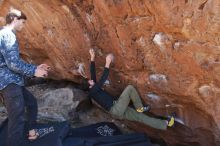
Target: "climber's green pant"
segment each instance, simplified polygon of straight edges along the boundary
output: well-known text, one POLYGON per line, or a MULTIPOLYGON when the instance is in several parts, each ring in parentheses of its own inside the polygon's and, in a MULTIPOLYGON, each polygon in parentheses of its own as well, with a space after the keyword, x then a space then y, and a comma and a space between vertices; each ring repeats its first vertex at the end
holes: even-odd
POLYGON ((110 110, 110 113, 120 119, 127 119, 133 121, 137 121, 145 124, 151 127, 158 129, 166 130, 167 126, 167 122, 168 121, 155 118, 150 117, 142 113, 138 113, 137 111, 132 108, 128 107, 130 101, 131 99, 133 103, 135 108, 137 109, 138 108, 143 107, 140 97, 137 92, 135 88, 131 85, 128 85, 123 92, 119 98, 114 104, 110 110))

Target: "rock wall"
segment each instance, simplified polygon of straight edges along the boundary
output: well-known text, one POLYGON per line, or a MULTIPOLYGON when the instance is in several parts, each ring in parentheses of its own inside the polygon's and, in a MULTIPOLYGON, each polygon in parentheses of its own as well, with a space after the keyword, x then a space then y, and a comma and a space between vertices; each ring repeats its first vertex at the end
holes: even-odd
MULTIPOLYGON (((29 62, 36 63, 46 62, 53 67, 49 77, 56 79, 65 79, 80 82, 79 74, 85 71, 88 76, 89 57, 88 50, 93 47, 97 53, 97 65, 98 75, 102 72, 106 54, 110 52, 115 53, 116 59, 109 80, 109 84, 106 89, 114 92, 115 96, 119 94, 127 84, 132 84, 137 87, 144 101, 152 105, 152 110, 155 114, 162 115, 166 115, 174 111, 176 112, 180 122, 184 122, 184 125, 178 124, 173 128, 166 131, 155 130, 141 124, 128 122, 128 124, 139 131, 143 131, 153 137, 163 139, 171 145, 182 146, 220 146, 220 134, 219 130, 220 126, 220 97, 220 86, 219 82, 220 78, 220 0, 100 0, 40 0, 36 1, 32 0, 2 0, 0 3, 0 16, 5 16, 9 7, 12 6, 23 10, 28 16, 26 27, 18 36, 20 43, 22 57, 29 62)), ((2 17, 1 24, 4 24, 2 17)))

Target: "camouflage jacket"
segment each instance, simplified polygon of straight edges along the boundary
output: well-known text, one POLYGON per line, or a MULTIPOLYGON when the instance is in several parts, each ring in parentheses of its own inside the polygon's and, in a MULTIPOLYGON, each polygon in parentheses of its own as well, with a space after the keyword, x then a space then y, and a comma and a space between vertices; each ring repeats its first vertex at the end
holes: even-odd
POLYGON ((0 90, 4 89, 8 84, 13 83, 23 86, 24 84, 24 76, 33 77, 35 72, 36 66, 31 64, 26 63, 20 58, 19 53, 19 46, 16 37, 15 33, 10 29, 5 27, 6 28, 4 28, 0 30, 0 90))

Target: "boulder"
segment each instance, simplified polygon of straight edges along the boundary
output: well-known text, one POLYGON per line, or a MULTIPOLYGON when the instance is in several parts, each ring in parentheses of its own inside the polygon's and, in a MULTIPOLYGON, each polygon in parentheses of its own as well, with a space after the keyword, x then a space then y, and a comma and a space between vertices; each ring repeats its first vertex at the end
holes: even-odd
MULTIPOLYGON (((21 50, 21 56, 28 62, 37 64, 46 63, 52 67, 49 78, 60 80, 67 80, 80 83, 81 76, 85 76, 89 77, 89 49, 94 48, 97 53, 97 75, 102 74, 106 54, 110 52, 114 53, 115 57, 114 65, 111 70, 109 78, 110 84, 106 86, 106 90, 110 91, 114 96, 118 96, 128 84, 132 84, 137 87, 144 102, 151 104, 153 114, 166 115, 166 105, 172 105, 167 109, 177 113, 178 118, 184 121, 185 125, 178 124, 175 128, 162 132, 157 130, 151 129, 148 126, 137 123, 126 123, 139 131, 148 133, 151 137, 155 137, 163 139, 170 145, 187 146, 216 146, 220 145, 219 113, 220 109, 218 96, 219 94, 218 90, 212 90, 220 88, 220 57, 220 23, 219 14, 220 0, 184 0, 180 1, 166 0, 109 0, 105 1, 101 0, 55 0, 51 1, 39 0, 37 1, 33 0, 23 1, 13 0, 7 1, 5 0, 0 2, 0 24, 4 24, 3 18, 7 13, 10 6, 23 10, 26 15, 27 13, 28 20, 23 31, 18 33, 18 38, 21 50), (159 96, 158 101, 152 100, 156 97, 147 98, 149 93, 153 93, 159 96), (155 76, 160 80, 150 75, 165 75, 163 76, 155 76)), ((68 93, 67 97, 73 96, 68 93)))

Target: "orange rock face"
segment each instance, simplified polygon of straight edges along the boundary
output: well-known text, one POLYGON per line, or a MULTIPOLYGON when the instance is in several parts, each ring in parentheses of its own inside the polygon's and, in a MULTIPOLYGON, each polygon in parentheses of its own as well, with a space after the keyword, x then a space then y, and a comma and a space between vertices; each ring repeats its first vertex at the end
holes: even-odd
MULTIPOLYGON (((164 139, 169 145, 184 146, 220 146, 220 134, 219 130, 220 126, 220 55, 220 0, 122 0, 54 0, 50 1, 42 0, 2 0, 0 3, 0 16, 5 16, 9 7, 13 6, 24 11, 27 15, 28 19, 25 29, 20 33, 18 33, 22 57, 29 62, 38 64, 43 62, 47 63, 53 67, 50 77, 56 79, 65 79, 80 82, 79 74, 84 72, 88 75, 89 56, 88 49, 95 48, 97 55, 96 59, 97 61, 98 75, 102 72, 106 54, 110 52, 114 53, 116 58, 109 80, 108 91, 114 91, 115 95, 119 94, 127 84, 132 84, 137 87, 144 101, 152 105, 152 112, 159 115, 166 115, 172 112, 176 112, 178 119, 185 124, 178 124, 173 128, 163 131, 156 130, 144 125, 129 122, 128 124, 137 130, 142 131, 155 138, 164 139)), ((3 19, 1 17, 0 21, 3 26, 3 19)))

